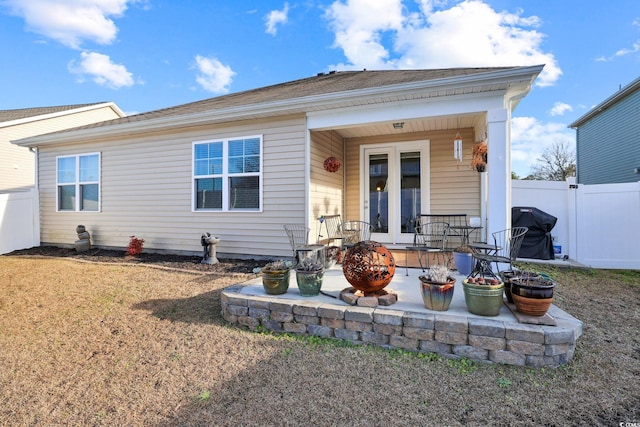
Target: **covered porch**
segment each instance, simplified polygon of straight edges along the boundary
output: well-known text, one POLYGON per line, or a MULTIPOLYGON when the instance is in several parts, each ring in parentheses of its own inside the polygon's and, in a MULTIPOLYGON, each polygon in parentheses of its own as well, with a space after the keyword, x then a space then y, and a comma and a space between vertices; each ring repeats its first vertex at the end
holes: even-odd
POLYGON ((465 78, 457 78, 435 88, 394 89, 388 95, 347 107, 307 113, 308 152, 307 157, 307 205, 306 223, 310 230, 310 243, 321 241, 326 235, 319 217, 339 214, 342 220, 358 220, 370 223, 375 228, 371 238, 392 248, 399 248, 412 241, 415 221, 421 214, 465 214, 469 217, 481 217, 482 230, 474 238, 483 241, 495 231, 511 227, 511 197, 509 184, 511 179, 510 113, 530 89, 535 73, 510 77, 500 82, 496 80, 473 82, 465 78), (473 147, 481 143, 487 144, 486 171, 480 172, 472 166, 473 147), (336 157, 341 164, 337 171, 326 171, 322 165, 328 157, 336 157))

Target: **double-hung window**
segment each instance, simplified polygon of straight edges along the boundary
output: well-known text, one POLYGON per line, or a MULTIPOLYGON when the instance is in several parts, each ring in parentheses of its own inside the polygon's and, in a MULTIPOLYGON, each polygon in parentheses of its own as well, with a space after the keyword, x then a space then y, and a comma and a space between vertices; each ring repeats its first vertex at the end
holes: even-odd
POLYGON ((261 204, 262 136, 224 139, 204 142, 197 142, 193 144, 193 164, 194 210, 247 211, 260 211, 261 204))
POLYGON ((99 211, 100 201, 100 153, 78 155, 57 157, 57 211, 99 211))

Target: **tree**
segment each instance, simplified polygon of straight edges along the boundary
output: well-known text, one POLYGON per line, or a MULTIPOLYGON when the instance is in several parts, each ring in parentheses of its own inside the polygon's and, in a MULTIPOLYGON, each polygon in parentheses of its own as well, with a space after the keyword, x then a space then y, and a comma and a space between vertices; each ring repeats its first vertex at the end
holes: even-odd
POLYGON ((544 151, 541 157, 537 159, 537 163, 532 168, 532 175, 536 180, 557 181, 566 181, 567 177, 575 176, 576 170, 576 160, 575 153, 569 148, 569 144, 565 141, 556 141, 549 148, 544 151))

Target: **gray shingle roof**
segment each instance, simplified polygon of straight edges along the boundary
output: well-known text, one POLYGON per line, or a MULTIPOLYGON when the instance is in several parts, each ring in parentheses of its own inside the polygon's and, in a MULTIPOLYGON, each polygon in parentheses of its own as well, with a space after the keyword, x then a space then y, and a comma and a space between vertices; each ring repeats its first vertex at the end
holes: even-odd
POLYGON ((6 122, 50 114, 86 107, 101 104, 104 102, 99 103, 82 104, 58 106, 41 107, 7 110, 0 110, 0 122, 6 122))
POLYGON ((418 82, 456 77, 515 68, 518 67, 486 67, 484 68, 458 68, 427 70, 416 70, 348 71, 320 73, 316 76, 221 96, 171 107, 138 114, 108 121, 85 126, 85 128, 102 126, 120 123, 128 123, 174 116, 183 115, 234 107, 300 98, 317 95, 324 95, 362 89, 375 88, 406 83, 418 82))

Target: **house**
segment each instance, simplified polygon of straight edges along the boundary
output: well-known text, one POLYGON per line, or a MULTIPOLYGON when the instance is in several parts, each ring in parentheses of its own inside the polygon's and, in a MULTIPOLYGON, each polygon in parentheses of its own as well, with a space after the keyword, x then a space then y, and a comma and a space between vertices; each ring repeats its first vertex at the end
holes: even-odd
POLYGON ((577 184, 603 184, 636 182, 640 180, 640 142, 638 138, 640 131, 640 117, 638 113, 640 106, 640 77, 628 85, 622 88, 569 125, 570 128, 576 129, 576 154, 577 184))
POLYGON ((112 102, 87 104, 31 108, 8 110, 0 110, 0 191, 17 190, 26 189, 35 185, 35 154, 28 148, 10 144, 11 140, 19 139, 52 132, 110 119, 124 117, 124 113, 112 102))
POLYGON ((393 247, 413 241, 412 218, 421 213, 463 213, 484 218, 485 233, 510 227, 510 120, 512 111, 528 92, 543 66, 518 67, 332 72, 281 84, 250 90, 85 126, 76 129, 14 141, 20 147, 37 148, 42 244, 72 244, 76 239, 75 226, 83 223, 92 236, 94 246, 124 248, 132 235, 145 240, 145 250, 190 253, 201 253, 200 236, 206 231, 219 238, 218 254, 229 257, 262 256, 276 257, 292 255, 283 227, 287 222, 310 226, 310 242, 325 234, 318 217, 337 213, 344 219, 360 219, 377 224, 372 239, 393 247), (473 144, 488 140, 488 171, 480 173, 470 167, 473 144), (332 155, 342 163, 335 173, 323 169, 323 162, 332 155), (462 139, 462 162, 454 157, 454 139, 462 139))

